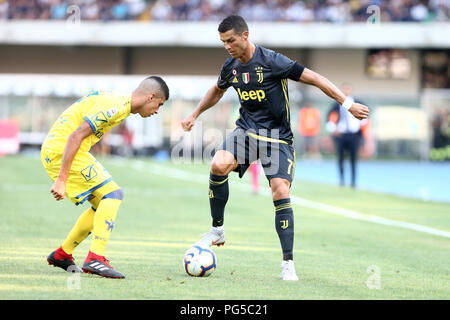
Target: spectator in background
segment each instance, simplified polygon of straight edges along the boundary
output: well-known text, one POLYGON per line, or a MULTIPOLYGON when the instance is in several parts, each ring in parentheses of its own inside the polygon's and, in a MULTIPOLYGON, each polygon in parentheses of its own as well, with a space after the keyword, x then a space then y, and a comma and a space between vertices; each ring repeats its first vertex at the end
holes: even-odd
POLYGON ((98 20, 99 16, 99 6, 96 0, 85 0, 83 4, 80 9, 81 9, 81 16, 82 20, 86 20, 91 21, 98 20))
POLYGON ((431 125, 432 127, 432 148, 441 148, 446 147, 449 143, 449 118, 448 111, 444 109, 439 109, 435 111, 433 116, 431 125))
POLYGON ((133 154, 133 132, 127 127, 126 122, 122 122, 118 129, 118 131, 122 138, 122 142, 120 145, 118 152, 121 156, 127 157, 131 157, 133 154))
POLYGON ((8 18, 9 10, 9 4, 7 0, 0 0, 0 21, 9 19, 8 18))
POLYGON ((302 147, 302 152, 306 154, 308 158, 312 159, 316 159, 320 158, 318 138, 320 132, 320 128, 321 116, 320 111, 309 102, 307 102, 299 111, 298 131, 302 139, 301 143, 302 147))
POLYGON ((146 2, 143 0, 125 0, 125 2, 128 8, 128 18, 134 19, 139 18, 139 17, 141 14, 146 8, 146 2))
POLYGON ((250 164, 249 171, 250 169, 251 177, 252 191, 255 195, 259 194, 259 182, 260 168, 260 164, 259 160, 256 161, 250 164))
POLYGON ((190 2, 187 0, 172 0, 171 3, 172 15, 172 19, 175 20, 187 20, 188 14, 195 6, 194 2, 190 2))
POLYGON ((435 161, 450 161, 450 154, 448 151, 450 148, 450 111, 448 108, 436 109, 432 118, 431 124, 432 130, 432 147, 430 151, 430 160, 435 161))
POLYGON ((418 0, 416 0, 411 7, 410 12, 411 17, 413 21, 424 21, 428 19, 429 13, 427 6, 424 3, 424 1, 418 0))
MULTIPOLYGON (((344 157, 346 152, 348 152, 350 156, 351 172, 351 184, 352 188, 356 188, 356 172, 358 153, 362 135, 361 130, 367 120, 359 120, 357 119, 336 102, 332 104, 332 105, 327 117, 327 130, 332 133, 336 151, 337 153, 339 177, 341 186, 345 186, 344 167, 344 157)), ((352 88, 350 84, 344 84, 340 90, 348 97, 351 97, 356 103, 363 103, 352 97, 352 88)))
POLYGON ((18 0, 13 0, 9 2, 10 18, 15 19, 24 19, 22 20, 31 19, 36 19, 37 17, 36 13, 37 5, 34 1, 18 0))
POLYGON ((56 20, 62 20, 66 18, 66 13, 68 5, 62 0, 52 0, 51 3, 50 11, 50 15, 51 19, 56 20))
POLYGON ((447 21, 450 17, 450 5, 448 0, 430 0, 428 4, 432 14, 435 21, 447 21))
POLYGON ((126 2, 117 0, 115 1, 114 1, 110 9, 113 20, 126 20, 128 17, 128 5, 126 2))
POLYGON ((50 0, 37 0, 38 6, 39 7, 38 12, 38 19, 46 20, 51 19, 51 15, 50 8, 51 10, 52 1, 50 0))
POLYGON ((169 3, 168 0, 160 0, 162 1, 157 1, 150 10, 151 16, 153 20, 160 21, 168 20, 171 12, 171 8, 169 3))
POLYGON ((103 21, 104 22, 112 20, 114 17, 112 13, 111 9, 113 5, 112 1, 100 1, 99 4, 99 20, 103 21))
MULTIPOLYGON (((66 15, 64 8, 74 4, 80 7, 83 19, 100 21, 141 19, 143 14, 149 18, 160 21, 218 21, 229 14, 236 13, 246 17, 247 21, 266 21, 319 22, 341 23, 352 22, 365 22, 370 14, 366 9, 371 5, 376 5, 380 7, 381 13, 381 21, 414 22, 427 21, 448 21, 450 16, 450 2, 446 0, 312 0, 305 1, 293 0, 147 0, 20 0, 9 0, 9 19, 63 19, 66 15)), ((1 4, 6 0, 0 0, 0 18, 1 16, 1 4)))

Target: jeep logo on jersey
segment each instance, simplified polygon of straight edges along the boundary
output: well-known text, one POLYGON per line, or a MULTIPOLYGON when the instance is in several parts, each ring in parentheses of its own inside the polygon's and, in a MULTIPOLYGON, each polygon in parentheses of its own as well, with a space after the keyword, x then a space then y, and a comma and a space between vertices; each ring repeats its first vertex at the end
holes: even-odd
POLYGON ((245 73, 243 73, 242 76, 243 82, 246 84, 248 84, 250 80, 249 77, 249 72, 245 73))
POLYGON ((251 100, 257 100, 260 102, 265 99, 266 95, 265 96, 265 91, 260 89, 259 90, 255 90, 245 91, 246 90, 241 91, 239 87, 237 90, 239 95, 241 99, 242 100, 246 101, 251 100))

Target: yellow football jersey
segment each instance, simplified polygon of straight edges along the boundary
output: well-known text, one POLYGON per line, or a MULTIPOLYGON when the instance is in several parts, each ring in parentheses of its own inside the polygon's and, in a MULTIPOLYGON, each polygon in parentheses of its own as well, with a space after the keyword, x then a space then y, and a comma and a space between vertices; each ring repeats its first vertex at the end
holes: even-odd
POLYGON ((69 136, 79 127, 83 120, 86 120, 92 128, 93 133, 85 139, 83 141, 80 147, 80 152, 88 152, 92 146, 100 140, 104 134, 119 124, 130 115, 131 107, 131 94, 125 94, 113 91, 96 91, 78 100, 62 113, 58 119, 53 125, 43 143, 42 148, 48 149, 54 152, 63 152, 69 136))

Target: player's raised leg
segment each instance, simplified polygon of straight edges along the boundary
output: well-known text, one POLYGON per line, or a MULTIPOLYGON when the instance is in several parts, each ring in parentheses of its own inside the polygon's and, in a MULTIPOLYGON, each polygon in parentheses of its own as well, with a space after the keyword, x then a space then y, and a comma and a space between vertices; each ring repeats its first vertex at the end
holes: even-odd
POLYGON ((228 174, 238 166, 237 161, 231 152, 224 150, 218 150, 214 156, 212 162, 209 183, 209 195, 210 209, 212 220, 212 226, 209 232, 203 235, 201 240, 196 243, 203 246, 210 246, 215 245, 219 246, 225 244, 225 234, 223 225, 224 223, 224 211, 229 195, 228 174))

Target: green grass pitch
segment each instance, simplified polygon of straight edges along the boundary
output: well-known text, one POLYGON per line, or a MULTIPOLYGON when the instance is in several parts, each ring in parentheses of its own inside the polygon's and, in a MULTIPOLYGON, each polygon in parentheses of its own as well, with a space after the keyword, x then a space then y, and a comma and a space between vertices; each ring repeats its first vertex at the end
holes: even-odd
MULTIPOLYGON (((280 279, 281 250, 274 225, 274 211, 272 201, 267 191, 261 195, 252 195, 248 175, 241 180, 234 173, 230 175, 230 198, 226 209, 225 222, 227 242, 224 247, 214 248, 218 261, 217 270, 208 278, 192 278, 183 271, 182 258, 185 251, 203 233, 209 231, 210 221, 208 194, 209 164, 186 164, 160 163, 145 159, 99 159, 125 191, 125 198, 117 217, 115 226, 105 253, 115 268, 127 276, 124 280, 107 279, 85 274, 76 279, 61 270, 47 265, 46 256, 60 245, 80 214, 88 206, 76 207, 68 200, 56 202, 49 192, 51 182, 37 157, 31 156, 0 157, 0 299, 199 299, 282 300, 303 299, 448 299, 450 295, 450 238, 404 228, 352 219, 298 204, 294 205, 295 225, 294 261, 300 281, 286 282, 280 279)), ((367 215, 416 224, 450 232, 450 204, 424 201, 295 180, 292 195, 313 202, 351 210, 367 215)), ((90 241, 89 236, 74 252, 75 261, 81 265, 89 249, 90 241)), ((267 188, 267 181, 262 177, 262 187, 267 188)))

